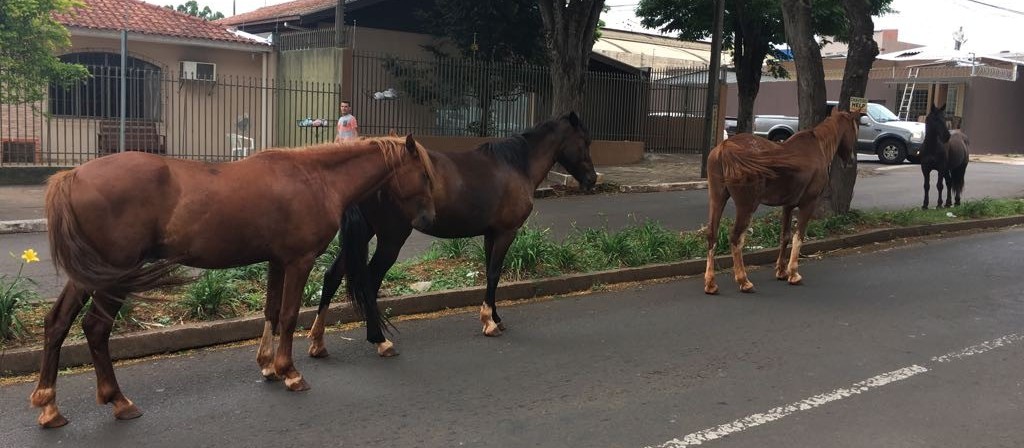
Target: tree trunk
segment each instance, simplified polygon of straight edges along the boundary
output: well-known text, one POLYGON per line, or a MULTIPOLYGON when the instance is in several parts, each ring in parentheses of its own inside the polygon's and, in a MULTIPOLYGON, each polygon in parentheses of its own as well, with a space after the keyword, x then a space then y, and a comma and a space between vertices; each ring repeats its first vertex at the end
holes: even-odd
POLYGON ((584 76, 594 41, 594 35, 600 14, 605 0, 538 0, 547 38, 547 45, 551 60, 554 61, 551 76, 554 98, 552 105, 552 115, 556 116, 573 110, 583 117, 584 76))
POLYGON ((827 96, 824 78, 824 71, 818 44, 814 37, 811 9, 811 0, 782 0, 782 9, 787 40, 793 52, 797 75, 799 115, 799 126, 801 130, 814 127, 826 117, 826 106, 827 96))
MULTIPOLYGON (((842 0, 850 26, 850 36, 844 77, 838 106, 840 110, 849 110, 850 97, 865 97, 869 71, 879 51, 873 36, 873 25, 869 0, 842 0)), ((830 178, 819 204, 818 215, 831 215, 850 212, 857 176, 857 163, 855 157, 850 165, 845 163, 838 157, 833 159, 830 169, 830 178)))
POLYGON ((753 132, 754 105, 758 94, 764 61, 770 48, 768 42, 764 41, 761 36, 764 32, 762 21, 764 17, 752 17, 744 13, 743 8, 737 3, 732 13, 733 21, 734 37, 733 41, 736 70, 737 95, 738 103, 736 133, 748 133, 753 132))

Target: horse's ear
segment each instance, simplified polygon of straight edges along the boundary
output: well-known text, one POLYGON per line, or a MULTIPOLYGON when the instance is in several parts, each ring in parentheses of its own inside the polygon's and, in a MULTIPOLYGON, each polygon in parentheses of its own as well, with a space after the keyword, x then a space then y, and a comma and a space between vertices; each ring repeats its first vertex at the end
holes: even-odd
POLYGON ((937 110, 940 112, 945 112, 946 106, 946 104, 944 104, 937 110))
POLYGON ((566 118, 573 127, 579 127, 581 123, 579 116, 577 115, 575 111, 571 111, 566 114, 562 117, 566 118))
POLYGON ((416 142, 413 137, 411 133, 406 136, 406 140, 405 145, 408 152, 413 156, 418 156, 418 153, 416 149, 416 142))

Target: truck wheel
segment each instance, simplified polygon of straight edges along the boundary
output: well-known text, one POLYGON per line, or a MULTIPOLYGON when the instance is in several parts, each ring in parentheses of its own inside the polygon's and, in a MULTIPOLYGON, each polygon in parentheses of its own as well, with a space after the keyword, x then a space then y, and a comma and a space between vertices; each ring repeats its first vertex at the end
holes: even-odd
POLYGON ((877 154, 881 162, 887 164, 898 164, 903 162, 907 155, 905 144, 900 140, 889 138, 881 141, 877 147, 877 154))
POLYGON ((787 131, 783 130, 779 130, 772 132, 769 136, 769 140, 780 144, 787 140, 792 134, 787 131))

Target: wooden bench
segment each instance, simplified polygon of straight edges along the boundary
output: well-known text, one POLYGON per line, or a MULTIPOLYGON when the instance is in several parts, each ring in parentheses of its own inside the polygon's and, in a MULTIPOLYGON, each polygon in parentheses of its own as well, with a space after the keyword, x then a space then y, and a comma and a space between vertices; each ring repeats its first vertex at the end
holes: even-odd
MULTIPOLYGON (((166 154, 166 143, 165 136, 159 134, 156 122, 146 121, 125 121, 125 151, 139 151, 160 154, 166 154)), ((120 124, 119 120, 104 120, 99 123, 97 149, 98 155, 102 156, 118 152, 120 124)))

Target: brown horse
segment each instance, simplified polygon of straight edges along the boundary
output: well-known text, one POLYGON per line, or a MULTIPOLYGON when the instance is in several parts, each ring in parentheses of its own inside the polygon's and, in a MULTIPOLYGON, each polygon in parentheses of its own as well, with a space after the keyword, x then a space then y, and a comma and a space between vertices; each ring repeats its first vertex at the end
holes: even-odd
POLYGON ((37 423, 48 428, 67 424, 54 399, 60 348, 74 319, 91 295, 93 304, 82 323, 97 374, 97 399, 100 404, 112 403, 116 419, 132 419, 142 413, 119 389, 107 347, 114 318, 128 295, 182 282, 173 272, 180 265, 210 269, 234 267, 269 261, 265 328, 256 360, 267 379, 282 378, 290 391, 309 389, 293 362, 291 350, 302 290, 317 256, 324 251, 338 230, 337 217, 353 202, 383 186, 418 226, 428 226, 434 216, 432 195, 433 167, 426 152, 410 136, 406 139, 384 138, 290 150, 268 150, 237 162, 203 163, 132 152, 103 157, 51 177, 46 195, 46 211, 53 262, 70 278, 46 319, 45 342, 38 384, 31 396, 31 405, 43 408, 37 423), (273 337, 280 333, 280 342, 274 356, 273 337))
POLYGON ((714 256, 720 219, 727 200, 732 196, 736 209, 736 220, 729 238, 735 279, 742 292, 753 292, 753 285, 749 280, 743 263, 742 252, 746 231, 759 204, 782 207, 780 248, 776 266, 776 279, 785 280, 794 285, 800 284, 802 279, 798 271, 798 258, 806 227, 816 208, 819 196, 828 182, 829 166, 836 155, 846 162, 851 162, 856 147, 859 114, 834 110, 828 118, 812 129, 799 132, 780 145, 763 138, 747 134, 738 134, 712 149, 708 159, 709 223, 707 231, 708 256, 705 277, 705 293, 715 295, 718 291, 714 276, 714 256), (791 217, 794 208, 799 208, 796 233, 791 236, 793 246, 788 263, 784 265, 784 257, 792 230, 791 217))
MULTIPOLYGON (((485 235, 487 289, 480 313, 483 333, 488 336, 499 336, 504 328, 496 309, 495 296, 505 256, 518 231, 533 209, 533 192, 557 161, 586 189, 592 189, 597 178, 590 155, 589 146, 591 142, 588 131, 575 113, 571 112, 544 122, 518 135, 484 144, 472 151, 454 152, 429 152, 441 180, 435 185, 433 195, 437 211, 435 220, 429 227, 417 227, 422 233, 443 238, 457 238, 485 235)), ((386 273, 396 260, 413 227, 394 199, 383 195, 373 195, 346 211, 342 221, 342 251, 326 273, 318 315, 310 332, 310 355, 316 357, 327 356, 323 340, 325 313, 344 276, 348 281, 347 291, 354 304, 363 311, 367 327, 367 340, 376 345, 379 356, 392 356, 397 353, 382 331, 387 322, 378 309, 376 298, 386 273), (369 266, 367 245, 376 234, 377 246, 369 266)))
POLYGON ((945 104, 941 108, 931 107, 925 121, 926 129, 924 140, 919 150, 920 164, 924 179, 924 197, 922 209, 928 209, 929 196, 930 172, 934 169, 937 173, 936 187, 937 191, 936 209, 943 206, 942 193, 944 180, 948 188, 944 207, 958 206, 960 205, 966 169, 969 161, 968 140, 967 135, 959 131, 951 132, 947 127, 945 115, 945 104), (955 193, 955 204, 952 199, 955 193))

